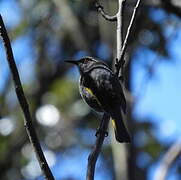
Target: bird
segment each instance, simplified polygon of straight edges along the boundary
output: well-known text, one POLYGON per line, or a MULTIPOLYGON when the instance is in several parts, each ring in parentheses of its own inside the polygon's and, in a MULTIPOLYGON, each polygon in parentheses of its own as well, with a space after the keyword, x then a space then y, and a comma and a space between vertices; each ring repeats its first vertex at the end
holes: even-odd
POLYGON ((122 86, 119 81, 119 79, 108 66, 105 62, 92 57, 87 56, 77 60, 67 60, 66 62, 73 64, 77 66, 80 72, 79 87, 80 94, 84 101, 93 109, 98 112, 104 112, 109 114, 111 118, 115 133, 115 137, 118 142, 123 143, 129 143, 131 140, 130 136, 122 118, 122 114, 126 112, 126 100, 124 95, 122 86))

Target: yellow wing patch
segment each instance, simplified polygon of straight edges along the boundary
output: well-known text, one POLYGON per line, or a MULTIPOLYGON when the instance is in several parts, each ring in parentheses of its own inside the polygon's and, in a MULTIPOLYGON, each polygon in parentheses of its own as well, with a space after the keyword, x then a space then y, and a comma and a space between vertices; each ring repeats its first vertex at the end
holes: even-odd
POLYGON ((92 95, 90 96, 93 96, 99 105, 101 107, 102 107, 101 103, 99 101, 92 91, 91 89, 86 87, 85 90, 90 94, 92 95))
POLYGON ((110 120, 112 121, 113 128, 116 129, 115 119, 114 121, 114 119, 110 120))

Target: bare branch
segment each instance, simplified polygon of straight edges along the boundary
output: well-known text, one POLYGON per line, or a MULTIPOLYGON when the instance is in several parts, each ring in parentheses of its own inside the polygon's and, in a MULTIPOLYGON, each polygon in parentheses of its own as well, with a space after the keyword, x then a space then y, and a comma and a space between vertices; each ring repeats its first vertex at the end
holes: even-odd
POLYGON ((129 24, 125 38, 123 44, 123 46, 122 46, 120 55, 117 60, 116 69, 116 74, 119 76, 121 70, 121 75, 122 77, 123 67, 125 62, 124 61, 124 57, 126 49, 128 44, 128 40, 130 36, 131 31, 133 26, 134 21, 136 17, 137 10, 140 4, 141 0, 137 0, 137 2, 134 8, 132 16, 129 24))
POLYGON ((181 139, 180 139, 174 143, 169 149, 164 156, 162 160, 158 169, 157 170, 155 175, 154 180, 165 180, 167 175, 170 168, 176 160, 177 158, 181 157, 181 139))
POLYGON ((32 123, 32 118, 29 110, 29 106, 25 96, 24 93, 21 83, 19 75, 15 62, 13 52, 12 50, 10 41, 1 15, 0 16, 0 34, 3 40, 4 45, 6 52, 7 59, 12 76, 14 82, 16 93, 18 99, 24 115, 25 120, 24 121, 24 125, 26 129, 28 136, 35 152, 40 165, 41 169, 44 174, 45 178, 48 180, 54 180, 54 178, 47 163, 42 150, 38 139, 32 123))
POLYGON ((95 6, 100 13, 101 13, 102 17, 104 17, 106 20, 114 22, 117 21, 117 15, 111 16, 105 13, 103 6, 102 6, 97 2, 95 2, 95 6))
POLYGON ((110 117, 108 114, 104 113, 102 120, 102 122, 100 128, 101 132, 100 130, 97 136, 97 139, 94 147, 88 158, 88 162, 87 171, 86 180, 94 180, 94 176, 95 168, 97 160, 98 157, 101 151, 102 146, 107 130, 110 117))
POLYGON ((115 65, 116 74, 119 74, 117 73, 118 69, 118 62, 119 62, 121 58, 121 54, 123 42, 123 11, 126 0, 119 0, 118 6, 119 5, 118 9, 117 18, 117 36, 116 34, 117 38, 117 53, 115 65))

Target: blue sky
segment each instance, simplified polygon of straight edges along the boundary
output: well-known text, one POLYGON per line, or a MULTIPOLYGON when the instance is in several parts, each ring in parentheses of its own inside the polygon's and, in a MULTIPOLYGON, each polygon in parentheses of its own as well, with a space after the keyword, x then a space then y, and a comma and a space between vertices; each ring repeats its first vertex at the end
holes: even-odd
MULTIPOLYGON (((168 39, 167 43, 167 47, 169 50, 169 57, 165 58, 155 54, 154 52, 148 49, 141 47, 137 49, 133 67, 132 75, 134 80, 133 83, 133 89, 135 98, 138 94, 142 94, 141 98, 139 99, 135 109, 135 115, 142 117, 151 117, 157 127, 155 133, 159 134, 159 138, 161 141, 166 143, 174 140, 181 136, 180 123, 180 118, 181 96, 179 92, 181 92, 181 52, 179 44, 181 43, 181 29, 177 28, 178 29, 172 29, 172 38, 168 39), (154 75, 152 78, 147 78, 147 73, 142 65, 144 61, 151 62, 155 60, 154 75)), ((165 36, 167 37, 171 30, 169 26, 168 27, 169 30, 164 29, 165 36)), ((159 15, 157 19, 161 19, 159 15)))
MULTIPOLYGON (((135 108, 134 115, 138 117, 138 119, 146 119, 147 117, 152 120, 156 127, 157 128, 153 130, 153 134, 163 143, 169 145, 181 137, 181 121, 180 117, 181 97, 180 93, 181 91, 181 51, 180 47, 181 41, 181 24, 175 16, 171 15, 170 18, 177 23, 177 28, 173 28, 172 24, 168 25, 167 28, 162 29, 164 34, 167 39, 167 43, 166 46, 170 57, 163 57, 144 47, 140 47, 136 50, 134 60, 132 73, 133 81, 132 87, 134 93, 134 97, 140 96, 137 102, 135 108), (147 73, 143 67, 146 60, 146 64, 150 64, 154 61, 155 62, 154 71, 154 76, 149 79, 147 73)), ((159 9, 155 10, 153 9, 150 11, 150 15, 154 21, 162 26, 162 24, 168 16, 165 12, 159 9)), ((159 160, 157 163, 153 164, 150 168, 148 175, 148 179, 152 180, 157 169, 159 165, 159 160)), ((173 168, 166 179, 171 180, 178 180, 179 178, 177 174, 173 168)))

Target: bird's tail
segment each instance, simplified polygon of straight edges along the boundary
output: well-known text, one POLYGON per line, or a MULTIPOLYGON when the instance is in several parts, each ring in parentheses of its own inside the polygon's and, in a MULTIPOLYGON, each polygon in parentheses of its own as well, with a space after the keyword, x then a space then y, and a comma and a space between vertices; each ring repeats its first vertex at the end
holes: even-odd
POLYGON ((116 140, 121 143, 129 143, 131 140, 130 136, 126 127, 124 124, 122 117, 121 112, 116 112, 111 115, 112 119, 112 123, 114 128, 116 140))

